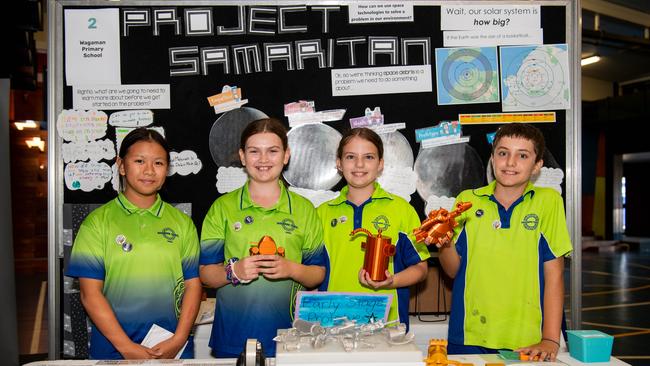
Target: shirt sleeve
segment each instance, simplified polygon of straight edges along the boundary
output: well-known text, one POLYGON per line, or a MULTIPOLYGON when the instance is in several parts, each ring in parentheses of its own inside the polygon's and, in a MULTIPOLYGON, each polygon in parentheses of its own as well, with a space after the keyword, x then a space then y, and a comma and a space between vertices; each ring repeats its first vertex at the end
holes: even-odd
MULTIPOLYGON (((413 263, 407 265, 412 265, 430 258, 430 254, 428 246, 424 242, 416 243, 415 238, 414 229, 418 228, 421 224, 421 221, 414 208, 406 202, 407 207, 404 213, 406 217, 403 226, 400 231, 404 233, 409 245, 412 249, 417 257, 412 259, 413 263)), ((400 235, 400 241, 402 236, 400 235)))
POLYGON ((572 250, 572 246, 566 223, 566 219, 562 197, 556 191, 550 191, 549 197, 545 204, 544 217, 540 217, 541 232, 555 258, 569 254, 572 250))
POLYGON ((66 275, 72 277, 90 278, 104 281, 105 277, 104 252, 104 242, 102 238, 103 228, 97 217, 91 213, 82 223, 78 232, 75 238, 67 270, 66 275))
POLYGON ((217 199, 210 208, 204 219, 202 226, 200 246, 200 255, 199 264, 204 265, 221 263, 225 262, 224 253, 225 228, 227 224, 223 214, 223 207, 220 199, 217 199))
POLYGON ((308 204, 304 212, 305 218, 305 238, 302 249, 302 264, 307 265, 317 265, 326 267, 329 267, 329 260, 325 249, 323 231, 319 216, 311 204, 308 204))
POLYGON ((199 277, 199 259, 200 253, 198 236, 196 228, 191 219, 187 216, 185 224, 184 236, 185 240, 183 244, 182 254, 182 267, 184 279, 186 280, 199 277))

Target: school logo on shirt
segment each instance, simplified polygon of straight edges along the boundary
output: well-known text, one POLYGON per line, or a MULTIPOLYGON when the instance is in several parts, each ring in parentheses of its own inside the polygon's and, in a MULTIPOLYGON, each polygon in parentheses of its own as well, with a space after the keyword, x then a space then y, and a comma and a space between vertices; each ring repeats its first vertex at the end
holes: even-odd
POLYGON ((294 230, 298 228, 295 224, 293 220, 289 218, 286 218, 281 221, 277 222, 277 224, 281 226, 287 234, 291 234, 294 230))
POLYGON ((387 231, 390 226, 389 220, 386 216, 382 215, 378 215, 372 222, 376 230, 387 231))
POLYGON ((522 222, 523 227, 526 229, 530 230, 534 230, 538 227, 539 221, 539 217, 538 215, 533 213, 534 214, 529 214, 525 216, 522 222))
POLYGON ((159 234, 164 238, 166 239, 168 243, 173 243, 173 241, 179 236, 170 228, 164 228, 163 230, 157 233, 158 234, 159 234))

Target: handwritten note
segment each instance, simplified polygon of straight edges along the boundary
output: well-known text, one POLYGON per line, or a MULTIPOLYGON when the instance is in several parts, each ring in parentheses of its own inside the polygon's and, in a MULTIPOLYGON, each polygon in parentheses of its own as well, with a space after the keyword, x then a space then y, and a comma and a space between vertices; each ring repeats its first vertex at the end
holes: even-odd
POLYGON ((110 181, 113 173, 111 168, 107 163, 88 162, 90 163, 81 162, 79 163, 71 163, 66 165, 64 171, 64 178, 66 186, 69 190, 81 190, 85 192, 89 192, 93 190, 102 189, 106 182, 110 181))
POLYGON ((243 168, 235 167, 219 167, 217 173, 216 180, 217 178, 216 186, 219 193, 225 193, 230 192, 244 185, 247 179, 247 175, 243 168))
POLYGON ((60 136, 66 141, 83 142, 94 141, 106 135, 108 117, 105 112, 101 111, 91 110, 86 111, 80 110, 63 110, 59 115, 57 119, 57 129, 60 136))
POLYGON ((123 111, 112 113, 109 120, 109 124, 112 126, 123 127, 138 127, 147 126, 153 123, 153 112, 150 110, 126 110, 128 111, 123 111))
POLYGON ((364 324, 380 320, 386 321, 392 301, 392 295, 384 294, 347 293, 337 292, 308 292, 302 291, 298 293, 296 301, 296 312, 295 317, 306 321, 317 322, 324 326, 330 326, 334 325, 334 319, 342 317, 346 317, 350 320, 354 320, 360 324, 364 324))
POLYGON ((179 153, 175 152, 170 152, 170 165, 168 173, 168 176, 175 174, 186 176, 190 174, 196 174, 200 171, 202 167, 202 163, 195 152, 190 150, 185 150, 179 153))
POLYGON ((78 142, 64 143, 62 146, 62 154, 65 163, 91 160, 89 161, 112 160, 116 155, 115 148, 112 141, 108 139, 101 140, 88 142, 78 142))

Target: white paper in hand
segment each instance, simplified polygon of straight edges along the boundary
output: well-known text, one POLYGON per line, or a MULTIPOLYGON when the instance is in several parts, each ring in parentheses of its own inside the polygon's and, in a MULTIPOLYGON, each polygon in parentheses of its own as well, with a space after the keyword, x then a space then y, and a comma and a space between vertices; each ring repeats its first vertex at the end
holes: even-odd
MULTIPOLYGON (((159 343, 172 337, 175 334, 155 324, 154 323, 141 343, 145 347, 151 348, 159 343)), ((187 340, 175 357, 175 359, 179 359, 187 345, 187 340)))

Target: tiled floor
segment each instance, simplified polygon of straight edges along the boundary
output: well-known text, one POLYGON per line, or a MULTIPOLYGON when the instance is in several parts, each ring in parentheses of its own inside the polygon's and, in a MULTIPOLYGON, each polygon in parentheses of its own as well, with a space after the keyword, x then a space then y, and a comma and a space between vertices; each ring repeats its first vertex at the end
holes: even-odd
POLYGON ((613 355, 635 366, 650 365, 650 253, 643 251, 614 253, 595 253, 583 252, 582 270, 583 268, 582 328, 599 330, 614 336, 613 355))
MULTIPOLYGON (((635 366, 650 366, 650 253, 642 251, 615 253, 597 253, 583 252, 583 329, 596 329, 615 336, 613 355, 635 366)), ((44 359, 47 351, 47 302, 45 302, 40 312, 42 314, 40 331, 34 324, 40 319, 38 306, 43 282, 47 280, 44 275, 20 276, 17 287, 19 342, 22 362, 44 359)), ((569 266, 567 263, 567 281, 569 266)))

